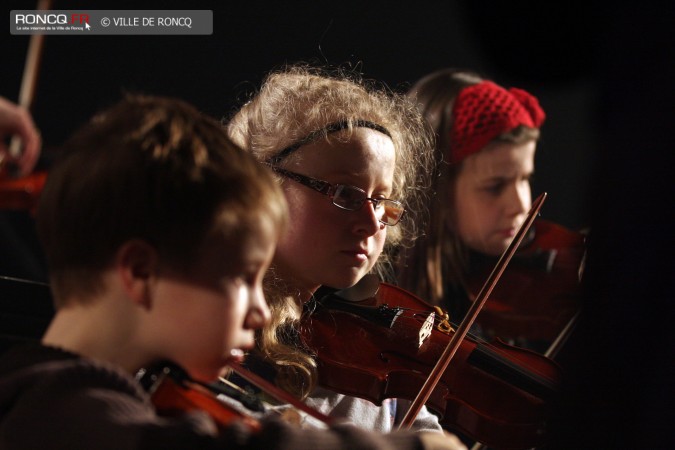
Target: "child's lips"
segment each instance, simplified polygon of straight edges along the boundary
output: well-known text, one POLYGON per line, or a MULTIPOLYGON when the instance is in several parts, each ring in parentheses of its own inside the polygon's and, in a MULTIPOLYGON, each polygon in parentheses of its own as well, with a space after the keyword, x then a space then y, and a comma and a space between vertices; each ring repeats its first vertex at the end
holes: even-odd
POLYGON ((357 249, 343 250, 345 251, 341 252, 350 257, 360 261, 366 261, 368 258, 368 254, 367 250, 366 250, 359 248, 357 249))
POLYGON ((514 237, 517 233, 518 229, 520 228, 520 224, 511 224, 510 226, 506 226, 503 228, 498 230, 497 233, 502 236, 507 237, 514 237))
POLYGON ((243 363, 245 357, 245 353, 244 350, 240 349, 233 349, 230 351, 229 360, 239 363, 243 363))

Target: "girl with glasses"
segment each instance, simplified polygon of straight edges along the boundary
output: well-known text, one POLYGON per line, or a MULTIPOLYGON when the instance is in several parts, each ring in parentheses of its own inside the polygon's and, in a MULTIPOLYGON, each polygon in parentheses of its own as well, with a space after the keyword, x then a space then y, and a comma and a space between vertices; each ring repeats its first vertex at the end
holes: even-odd
MULTIPOLYGON (((298 329, 303 308, 321 287, 344 289, 352 287, 367 274, 376 273, 385 281, 392 272, 389 257, 396 245, 416 235, 415 221, 405 220, 405 214, 419 211, 423 202, 419 195, 432 166, 432 136, 415 106, 404 97, 367 83, 354 74, 336 74, 309 67, 293 66, 268 76, 258 93, 231 120, 228 129, 233 140, 250 151, 277 174, 289 205, 290 225, 280 240, 272 265, 265 278, 266 297, 270 305, 272 322, 257 335, 256 352, 248 362, 251 367, 268 375, 281 387, 306 400, 309 405, 329 415, 345 418, 365 428, 389 432, 406 412, 404 402, 391 399, 378 406, 366 400, 335 393, 317 385, 317 363, 310 351, 303 348, 298 329)), ((424 408, 413 427, 441 431, 437 418, 424 408)), ((453 435, 448 441, 461 445, 453 435)), ((354 336, 338 336, 347 340, 354 336)))

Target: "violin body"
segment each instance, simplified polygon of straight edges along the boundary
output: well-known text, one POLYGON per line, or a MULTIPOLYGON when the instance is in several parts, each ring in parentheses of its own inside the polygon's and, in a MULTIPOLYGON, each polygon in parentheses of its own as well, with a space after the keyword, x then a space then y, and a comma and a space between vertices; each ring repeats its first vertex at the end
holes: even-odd
POLYGON ((27 176, 15 179, 13 178, 0 178, 0 209, 28 210, 34 211, 37 206, 38 200, 46 181, 47 176, 47 172, 35 172, 27 176))
MULTIPOLYGON (((585 252, 585 237, 582 233, 574 232, 552 222, 539 219, 533 225, 534 233, 533 238, 520 247, 494 289, 476 321, 483 329, 488 336, 496 336, 509 341, 520 342, 552 342, 580 308, 581 301, 580 280, 585 252)), ((495 261, 485 260, 469 277, 468 285, 472 298, 480 291, 483 282, 492 269, 495 261)))
MULTIPOLYGON (((435 326, 428 327, 435 308, 405 290, 382 282, 376 295, 359 302, 346 301, 339 298, 324 297, 314 312, 303 320, 301 332, 306 345, 315 352, 319 366, 319 382, 322 386, 344 394, 365 398, 379 405, 386 398, 414 399, 449 342, 454 331, 442 331, 435 326)), ((427 406, 438 413, 444 426, 460 431, 478 441, 495 448, 524 449, 543 444, 546 433, 546 422, 551 398, 555 395, 560 379, 560 368, 552 361, 536 353, 497 342, 493 344, 481 343, 472 338, 465 339, 427 401, 427 406)))
POLYGON ((217 425, 224 427, 236 422, 246 427, 252 432, 260 431, 261 425, 257 417, 261 417, 270 412, 275 412, 288 423, 302 427, 306 418, 301 417, 301 412, 313 418, 312 426, 322 428, 332 422, 331 418, 309 407, 294 397, 258 376, 244 369, 237 362, 229 361, 227 365, 230 369, 274 398, 292 405, 296 409, 270 410, 258 397, 223 380, 206 383, 192 379, 182 368, 170 362, 166 362, 142 371, 138 378, 140 383, 149 394, 158 414, 171 417, 193 411, 202 411, 210 415, 217 425), (231 403, 226 402, 225 399, 231 399, 231 403))
POLYGON ((241 423, 252 431, 260 431, 260 422, 252 416, 243 413, 217 398, 216 393, 209 390, 205 387, 190 380, 183 370, 174 365, 166 365, 144 375, 145 379, 140 381, 151 395, 151 399, 158 413, 163 416, 170 417, 179 416, 187 412, 198 411, 206 412, 218 426, 224 427, 236 422, 241 423))

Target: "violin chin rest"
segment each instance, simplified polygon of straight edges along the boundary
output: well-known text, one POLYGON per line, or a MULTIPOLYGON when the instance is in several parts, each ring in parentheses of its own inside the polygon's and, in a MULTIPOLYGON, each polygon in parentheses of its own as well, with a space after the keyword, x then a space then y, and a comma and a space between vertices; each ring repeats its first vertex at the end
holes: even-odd
POLYGON ((337 291, 333 294, 344 300, 351 302, 359 302, 366 299, 374 297, 378 290, 381 282, 378 276, 374 274, 368 274, 351 287, 337 291))

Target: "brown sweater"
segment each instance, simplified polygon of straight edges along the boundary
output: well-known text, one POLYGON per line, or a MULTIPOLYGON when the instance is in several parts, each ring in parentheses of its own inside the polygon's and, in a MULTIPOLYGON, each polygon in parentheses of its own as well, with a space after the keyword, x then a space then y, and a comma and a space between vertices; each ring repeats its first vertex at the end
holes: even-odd
POLYGON ((412 433, 399 432, 387 434, 370 433, 348 425, 333 426, 329 430, 299 429, 273 418, 263 419, 261 431, 251 432, 239 423, 219 430, 205 413, 187 414, 180 418, 164 418, 158 416, 148 396, 133 378, 119 369, 50 347, 32 345, 13 349, 0 356, 0 449, 88 449, 269 449, 401 449, 422 449, 419 437, 412 433))

